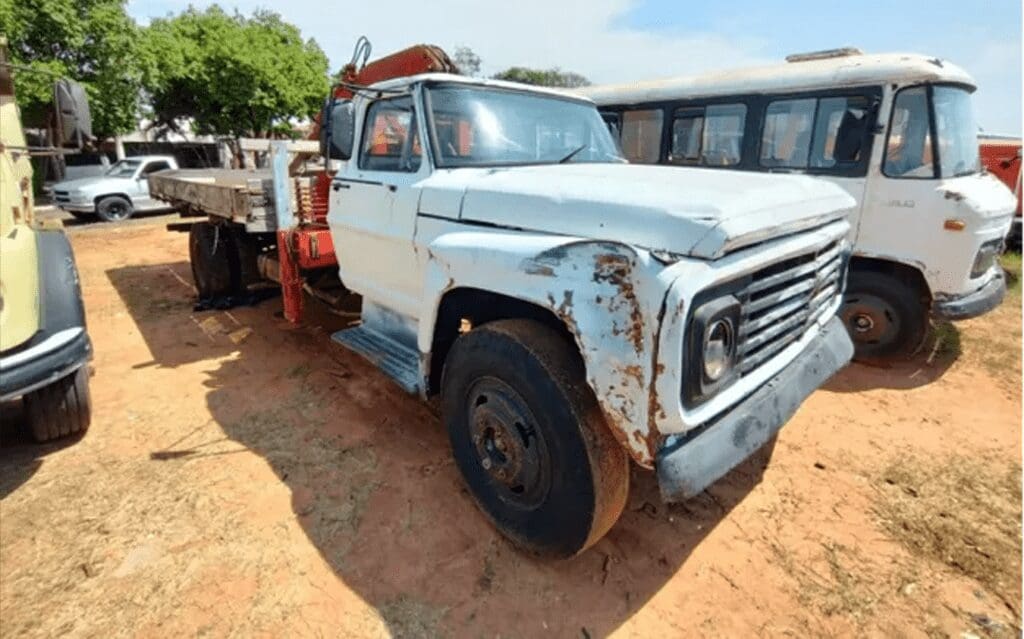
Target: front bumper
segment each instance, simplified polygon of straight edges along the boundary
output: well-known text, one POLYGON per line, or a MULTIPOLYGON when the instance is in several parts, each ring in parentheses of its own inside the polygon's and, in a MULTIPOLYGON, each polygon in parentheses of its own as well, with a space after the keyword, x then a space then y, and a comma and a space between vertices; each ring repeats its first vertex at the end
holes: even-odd
POLYGON ((670 437, 657 455, 655 463, 662 497, 667 502, 681 501, 697 495, 718 479, 737 466, 771 439, 792 416, 807 397, 850 361, 853 355, 853 345, 841 320, 834 316, 822 330, 818 338, 788 365, 744 400, 715 421, 698 427, 680 436, 670 437))
POLYGON ((57 332, 44 340, 28 348, 14 352, 0 358, 0 402, 21 396, 43 387, 75 371, 89 360, 92 351, 90 341, 84 327, 73 327, 57 332))
POLYGON ((953 320, 961 320, 976 317, 992 310, 1002 303, 1006 293, 1006 282, 1003 274, 1000 273, 980 289, 962 296, 950 297, 934 301, 932 307, 932 315, 938 319, 953 320))
POLYGON ((91 213, 95 212, 95 204, 91 202, 78 202, 56 201, 55 203, 58 208, 67 211, 91 213))

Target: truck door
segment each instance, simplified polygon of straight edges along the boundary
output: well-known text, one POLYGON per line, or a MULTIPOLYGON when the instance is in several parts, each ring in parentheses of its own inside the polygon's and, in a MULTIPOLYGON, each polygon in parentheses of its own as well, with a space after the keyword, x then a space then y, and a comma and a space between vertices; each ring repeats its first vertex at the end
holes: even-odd
POLYGON ((149 189, 148 176, 153 173, 171 168, 170 164, 165 160, 153 160, 146 163, 140 170, 136 177, 135 184, 135 192, 132 197, 136 204, 146 205, 151 203, 149 189))
POLYGON ((337 252, 341 276, 346 285, 373 301, 406 316, 415 316, 418 312, 421 282, 419 277, 413 240, 420 189, 416 186, 428 169, 423 159, 412 96, 408 95, 374 101, 366 111, 358 147, 347 168, 333 179, 329 219, 337 252))

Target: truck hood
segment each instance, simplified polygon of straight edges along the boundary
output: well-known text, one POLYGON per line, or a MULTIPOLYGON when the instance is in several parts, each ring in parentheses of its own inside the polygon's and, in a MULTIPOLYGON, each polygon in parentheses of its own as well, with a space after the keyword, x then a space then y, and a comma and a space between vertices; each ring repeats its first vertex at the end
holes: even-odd
POLYGON ((711 260, 745 246, 820 225, 844 216, 856 203, 844 190, 823 180, 797 175, 764 174, 736 171, 620 164, 585 164, 581 163, 489 169, 451 169, 437 172, 423 184, 420 212, 491 225, 625 243, 642 248, 711 260))
POLYGON ((65 181, 54 184, 52 188, 55 191, 59 190, 73 192, 91 192, 121 190, 129 188, 134 188, 135 180, 128 178, 113 177, 103 175, 65 181))

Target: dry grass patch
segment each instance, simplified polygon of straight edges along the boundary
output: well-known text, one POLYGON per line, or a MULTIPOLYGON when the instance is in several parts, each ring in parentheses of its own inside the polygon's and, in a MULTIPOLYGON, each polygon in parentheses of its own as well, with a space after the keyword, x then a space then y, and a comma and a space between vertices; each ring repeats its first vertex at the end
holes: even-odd
POLYGON ((939 562, 978 582, 999 598, 1013 615, 1016 627, 1020 628, 1021 572, 1021 469, 1019 465, 1001 464, 993 460, 955 456, 946 459, 925 461, 917 458, 901 458, 886 468, 878 478, 880 498, 876 505, 876 513, 884 530, 914 555, 939 562))

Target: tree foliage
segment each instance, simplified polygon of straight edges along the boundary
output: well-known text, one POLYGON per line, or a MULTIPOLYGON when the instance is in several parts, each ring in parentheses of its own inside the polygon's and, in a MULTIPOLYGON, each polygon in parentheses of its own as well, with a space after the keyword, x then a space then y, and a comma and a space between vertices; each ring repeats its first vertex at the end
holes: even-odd
POLYGON ((329 89, 328 60, 314 40, 303 40, 298 28, 281 20, 279 14, 261 10, 249 17, 236 13, 231 16, 215 5, 204 11, 191 8, 177 16, 153 21, 141 46, 143 81, 155 123, 173 128, 184 118, 190 118, 197 133, 260 137, 289 130, 289 119, 311 117, 319 108, 329 89))
POLYGON ((544 70, 513 66, 493 76, 495 79, 511 81, 540 86, 572 88, 586 86, 591 84, 587 78, 577 73, 559 70, 557 67, 544 70))
POLYGON ((125 11, 125 0, 0 0, 0 30, 8 39, 12 62, 32 69, 15 69, 16 92, 26 126, 45 126, 45 115, 53 102, 53 82, 60 76, 73 78, 85 86, 90 100, 94 132, 102 137, 135 129, 141 75, 135 63, 139 29, 125 11))

